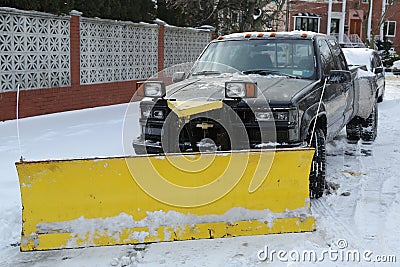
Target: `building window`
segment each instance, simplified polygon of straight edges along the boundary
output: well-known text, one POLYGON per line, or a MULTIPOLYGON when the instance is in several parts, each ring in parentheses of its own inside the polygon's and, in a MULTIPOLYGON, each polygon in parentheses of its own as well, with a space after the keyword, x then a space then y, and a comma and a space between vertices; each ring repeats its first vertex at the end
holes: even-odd
POLYGON ((395 37, 396 29, 396 21, 387 21, 384 23, 384 27, 383 31, 385 36, 391 37, 395 37))
MULTIPOLYGON (((366 0, 362 0, 363 5, 364 4, 366 4, 370 1, 366 0)), ((387 1, 388 0, 386 0, 386 1, 387 1)))
POLYGON ((296 17, 295 15, 295 22, 294 29, 297 30, 308 31, 319 32, 319 24, 320 18, 318 17, 296 17))
POLYGON ((331 21, 331 26, 330 33, 333 34, 338 34, 340 29, 340 19, 338 19, 332 18, 331 21))

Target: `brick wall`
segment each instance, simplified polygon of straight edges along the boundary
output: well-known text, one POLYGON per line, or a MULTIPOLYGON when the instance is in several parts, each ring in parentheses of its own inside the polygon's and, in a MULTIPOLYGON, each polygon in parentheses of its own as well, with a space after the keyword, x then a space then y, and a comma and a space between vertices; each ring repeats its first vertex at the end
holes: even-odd
POLYGON ((77 15, 71 16, 70 25, 70 62, 71 70, 70 68, 71 78, 71 85, 74 86, 79 86, 80 84, 80 19, 79 14, 75 14, 77 15))
MULTIPOLYGON (((135 86, 135 81, 125 81, 127 82, 109 83, 90 85, 65 87, 25 90, 20 90, 19 113, 20 118, 72 110, 101 106, 123 103, 129 102, 133 95, 135 86)), ((16 115, 16 102, 17 92, 6 92, 0 94, 0 108, 1 120, 6 120, 15 119, 16 115)))
POLYGON ((164 69, 164 33, 165 29, 164 25, 160 25, 159 27, 158 36, 158 69, 160 70, 164 69))

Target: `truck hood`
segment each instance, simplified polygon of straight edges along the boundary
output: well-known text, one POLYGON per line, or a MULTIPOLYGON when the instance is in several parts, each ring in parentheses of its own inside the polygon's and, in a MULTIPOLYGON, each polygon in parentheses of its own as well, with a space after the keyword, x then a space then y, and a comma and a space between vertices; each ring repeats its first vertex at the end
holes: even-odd
POLYGON ((190 78, 178 83, 168 86, 166 98, 172 100, 186 101, 191 100, 215 101, 225 99, 225 82, 234 81, 256 82, 258 87, 257 98, 280 102, 290 102, 294 96, 305 88, 316 82, 314 80, 298 79, 272 75, 266 76, 255 75, 243 76, 229 75, 231 76, 217 77, 208 77, 190 78))

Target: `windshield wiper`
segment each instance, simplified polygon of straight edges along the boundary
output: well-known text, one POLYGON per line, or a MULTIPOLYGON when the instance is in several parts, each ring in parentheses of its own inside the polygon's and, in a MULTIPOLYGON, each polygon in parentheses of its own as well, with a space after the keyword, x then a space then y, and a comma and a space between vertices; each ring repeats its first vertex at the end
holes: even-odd
POLYGON ((193 73, 192 74, 193 76, 200 75, 213 75, 220 74, 222 73, 218 71, 208 70, 203 70, 205 71, 201 71, 193 73))
POLYGON ((255 70, 250 70, 242 71, 243 74, 258 74, 262 75, 273 74, 281 76, 285 76, 290 78, 301 79, 301 77, 293 75, 282 73, 280 71, 267 69, 253 69, 255 70))

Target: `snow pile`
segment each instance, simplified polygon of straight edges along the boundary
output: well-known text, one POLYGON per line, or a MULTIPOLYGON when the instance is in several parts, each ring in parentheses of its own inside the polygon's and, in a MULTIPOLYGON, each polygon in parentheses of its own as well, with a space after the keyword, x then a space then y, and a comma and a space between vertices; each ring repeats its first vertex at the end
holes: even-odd
POLYGON ((369 71, 362 70, 360 67, 358 70, 357 68, 357 78, 362 78, 375 77, 375 74, 373 72, 369 71))
MULTIPOLYGON (((267 224, 268 227, 272 227, 275 219, 284 218, 297 218, 306 219, 311 216, 310 210, 308 207, 309 203, 307 202, 304 207, 294 210, 287 210, 281 213, 272 213, 269 209, 261 210, 251 210, 240 207, 236 207, 229 210, 224 215, 205 215, 201 216, 194 214, 185 214, 171 210, 166 212, 162 211, 146 212, 147 216, 143 219, 137 222, 130 214, 122 213, 114 217, 92 219, 81 217, 77 219, 68 221, 61 222, 41 223, 37 225, 37 233, 50 233, 54 232, 61 233, 71 233, 72 238, 68 242, 67 247, 82 246, 90 246, 94 245, 93 239, 97 237, 99 233, 106 233, 113 238, 117 242, 121 242, 120 235, 124 229, 145 228, 149 231, 136 231, 131 234, 130 238, 143 242, 147 236, 158 236, 158 228, 162 226, 172 227, 178 233, 185 230, 189 226, 206 223, 226 222, 232 224, 236 222, 256 220, 267 224), (85 244, 77 243, 79 239, 87 240, 85 244)), ((170 232, 164 237, 164 241, 169 241, 170 232)), ((30 240, 23 240, 24 243, 30 240)))
POLYGON ((373 55, 372 54, 374 50, 366 48, 343 48, 342 50, 346 58, 348 65, 364 65, 366 66, 368 71, 372 72, 371 67, 371 59, 373 55))

